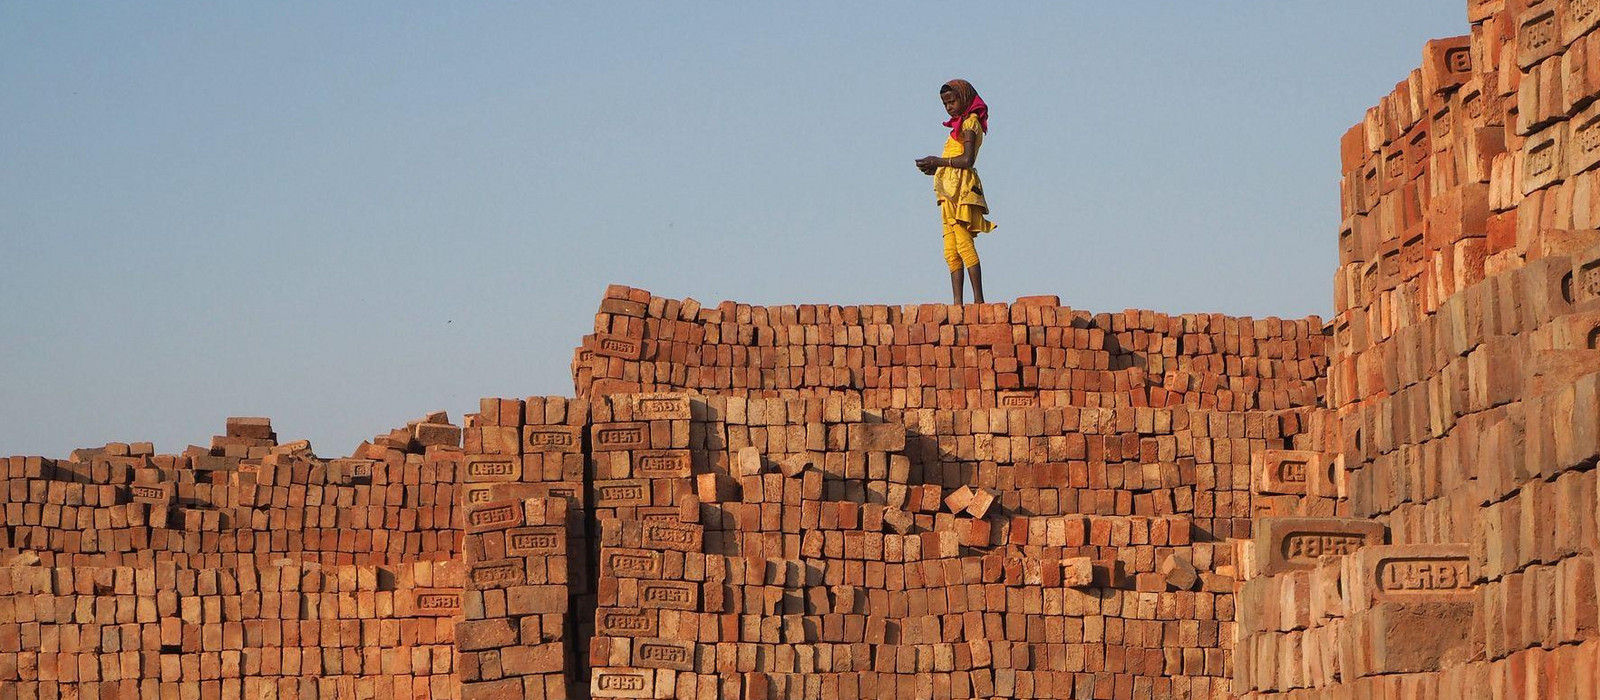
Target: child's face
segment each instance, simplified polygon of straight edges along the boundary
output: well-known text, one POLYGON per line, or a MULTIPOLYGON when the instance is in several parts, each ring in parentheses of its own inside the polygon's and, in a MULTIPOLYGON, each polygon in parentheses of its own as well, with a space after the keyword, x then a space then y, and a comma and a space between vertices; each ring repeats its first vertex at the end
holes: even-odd
POLYGON ((958 98, 954 91, 945 91, 940 93, 942 103, 948 114, 953 117, 959 114, 961 106, 958 98))

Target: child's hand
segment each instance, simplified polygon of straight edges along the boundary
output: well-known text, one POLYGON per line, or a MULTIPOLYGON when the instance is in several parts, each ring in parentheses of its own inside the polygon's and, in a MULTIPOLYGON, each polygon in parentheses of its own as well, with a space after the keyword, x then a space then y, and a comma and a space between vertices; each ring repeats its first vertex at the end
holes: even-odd
POLYGON ((941 159, 931 156, 916 159, 916 166, 924 175, 931 175, 939 167, 938 162, 941 159))

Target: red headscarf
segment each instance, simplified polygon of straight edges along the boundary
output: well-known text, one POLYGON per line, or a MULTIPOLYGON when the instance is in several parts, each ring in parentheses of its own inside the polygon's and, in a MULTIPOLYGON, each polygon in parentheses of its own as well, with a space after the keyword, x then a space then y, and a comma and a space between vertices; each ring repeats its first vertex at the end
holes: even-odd
POLYGON ((953 79, 944 84, 940 92, 947 88, 953 91, 962 107, 961 112, 942 124, 951 128, 951 136, 959 141, 961 137, 961 127, 968 115, 976 114, 983 132, 987 133, 988 108, 986 104, 976 92, 974 87, 967 81, 963 79, 953 79))

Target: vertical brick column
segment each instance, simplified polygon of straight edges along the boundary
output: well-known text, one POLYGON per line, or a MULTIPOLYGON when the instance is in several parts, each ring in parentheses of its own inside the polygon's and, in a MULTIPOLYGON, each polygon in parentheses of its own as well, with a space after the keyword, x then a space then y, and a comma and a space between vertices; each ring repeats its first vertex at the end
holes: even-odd
POLYGON ((564 700, 568 697, 567 614, 569 606, 566 546, 568 501, 563 498, 531 498, 490 501, 471 505, 466 509, 466 545, 467 583, 463 619, 457 630, 463 700, 564 700))
POLYGON ((565 700, 578 665, 574 609, 592 585, 584 574, 584 426, 589 415, 586 402, 553 397, 532 397, 525 399, 484 398, 464 433, 465 457, 461 498, 466 510, 465 562, 468 567, 468 592, 459 643, 464 698, 531 698, 565 700))
POLYGON ((595 423, 591 428, 593 513, 599 530, 598 579, 593 638, 588 657, 591 667, 589 690, 594 698, 678 698, 715 697, 714 679, 694 675, 704 574, 703 529, 698 520, 698 501, 692 496, 690 441, 691 402, 687 395, 643 394, 609 396, 594 405, 595 423))

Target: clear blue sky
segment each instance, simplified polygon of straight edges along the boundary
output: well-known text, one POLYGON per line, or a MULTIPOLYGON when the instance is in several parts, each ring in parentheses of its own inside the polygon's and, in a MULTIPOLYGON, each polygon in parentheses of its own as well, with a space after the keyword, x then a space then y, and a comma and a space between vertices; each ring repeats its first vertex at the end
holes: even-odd
POLYGON ((282 438, 307 438, 327 457, 436 408, 458 417, 484 395, 571 394, 568 364, 607 283, 625 283, 671 297, 767 303, 906 303, 946 301, 949 292, 930 186, 911 161, 938 150, 945 136, 936 88, 951 76, 971 79, 993 110, 979 165, 999 231, 979 241, 990 300, 1054 293, 1073 308, 1298 316, 1330 313, 1338 216, 1338 136, 1419 63, 1424 40, 1466 33, 1464 0, 969 3, 881 2, 52 3, 0 0, 0 453, 64 456, 74 447, 153 439, 162 452, 207 442, 229 415, 270 415, 282 438))

